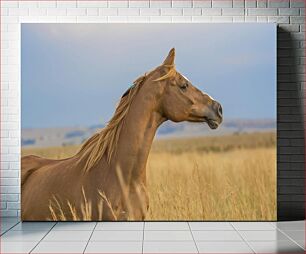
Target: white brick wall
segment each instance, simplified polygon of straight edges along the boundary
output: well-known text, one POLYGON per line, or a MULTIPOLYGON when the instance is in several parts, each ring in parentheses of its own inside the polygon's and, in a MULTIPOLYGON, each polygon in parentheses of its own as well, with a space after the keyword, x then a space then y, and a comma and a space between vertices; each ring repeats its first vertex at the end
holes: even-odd
MULTIPOLYGON (((304 86, 304 52, 305 10, 304 0, 183 0, 165 0, 159 1, 155 0, 105 1, 5 1, 0 1, 2 21, 1 28, 1 172, 1 216, 18 216, 20 212, 20 178, 20 96, 20 22, 70 22, 74 23, 91 22, 274 22, 281 23, 282 31, 289 31, 294 43, 288 42, 288 34, 279 35, 279 47, 294 47, 298 56, 297 62, 285 54, 279 58, 279 62, 285 64, 291 61, 298 66, 298 81, 304 86)), ((283 82, 287 82, 285 76, 283 82)), ((280 49, 279 53, 284 52, 280 49)))

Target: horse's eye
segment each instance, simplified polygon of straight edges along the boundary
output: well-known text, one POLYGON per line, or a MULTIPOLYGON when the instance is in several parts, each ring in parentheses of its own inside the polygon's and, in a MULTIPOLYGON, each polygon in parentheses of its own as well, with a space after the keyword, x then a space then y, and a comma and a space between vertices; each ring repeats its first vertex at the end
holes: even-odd
POLYGON ((180 87, 184 92, 188 87, 188 83, 186 83, 182 85, 180 87))

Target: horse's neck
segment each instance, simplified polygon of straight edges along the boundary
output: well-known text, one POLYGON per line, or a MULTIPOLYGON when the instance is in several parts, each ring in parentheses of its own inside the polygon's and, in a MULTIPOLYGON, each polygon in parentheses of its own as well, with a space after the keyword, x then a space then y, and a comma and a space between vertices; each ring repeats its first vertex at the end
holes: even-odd
POLYGON ((145 182, 146 174, 145 170, 148 157, 155 134, 158 127, 165 119, 161 117, 161 115, 154 110, 156 107, 154 100, 146 100, 145 97, 140 95, 135 98, 126 117, 123 128, 120 134, 120 138, 118 144, 118 149, 116 155, 116 160, 127 182, 136 181, 140 181, 145 182))

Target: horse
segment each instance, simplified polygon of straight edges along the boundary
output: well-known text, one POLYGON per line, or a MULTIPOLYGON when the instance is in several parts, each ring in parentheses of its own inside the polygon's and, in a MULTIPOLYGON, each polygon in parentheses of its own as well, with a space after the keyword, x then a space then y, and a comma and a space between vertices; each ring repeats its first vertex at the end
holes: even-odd
POLYGON ((222 122, 222 109, 221 104, 205 93, 193 86, 190 81, 176 70, 175 63, 175 49, 172 48, 162 64, 135 80, 132 85, 122 96, 113 116, 106 126, 87 140, 76 154, 71 157, 59 160, 54 160, 31 155, 21 158, 21 209, 21 217, 23 221, 65 220, 70 221, 83 220, 100 221, 111 221, 144 220, 149 206, 149 199, 146 187, 146 164, 154 137, 159 126, 166 121, 180 122, 184 121, 205 123, 212 129, 216 129, 222 122))

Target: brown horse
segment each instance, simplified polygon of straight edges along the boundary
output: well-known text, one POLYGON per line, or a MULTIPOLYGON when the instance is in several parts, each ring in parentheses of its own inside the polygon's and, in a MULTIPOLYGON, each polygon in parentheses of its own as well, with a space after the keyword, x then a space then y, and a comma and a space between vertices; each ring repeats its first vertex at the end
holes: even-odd
POLYGON ((30 155, 22 158, 22 220, 30 221, 59 220, 143 220, 149 205, 148 196, 146 190, 146 165, 152 142, 157 129, 163 122, 170 120, 177 122, 186 121, 207 123, 211 129, 216 129, 222 121, 222 109, 219 103, 192 85, 188 79, 176 71, 174 63, 175 55, 175 50, 171 49, 167 57, 161 65, 137 79, 134 84, 122 97, 117 107, 114 115, 106 127, 86 141, 78 153, 70 158, 59 160, 53 160, 30 155))

